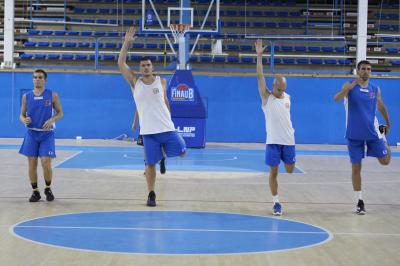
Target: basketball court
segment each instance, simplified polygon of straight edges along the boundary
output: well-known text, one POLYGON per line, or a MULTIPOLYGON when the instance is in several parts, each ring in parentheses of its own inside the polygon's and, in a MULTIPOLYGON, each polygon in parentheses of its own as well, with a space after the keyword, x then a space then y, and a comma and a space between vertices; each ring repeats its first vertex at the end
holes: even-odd
MULTIPOLYGON (((231 100, 238 104, 230 109, 212 109, 220 120, 234 120, 233 109, 241 111, 240 99, 223 91, 222 82, 220 99, 207 99, 202 96, 194 81, 191 64, 192 56, 200 57, 206 54, 198 47, 206 45, 210 53, 208 63, 228 60, 230 54, 222 49, 222 38, 213 38, 221 34, 220 1, 200 1, 192 6, 190 1, 161 1, 143 0, 136 30, 138 48, 152 40, 158 56, 164 56, 164 67, 170 76, 168 90, 169 100, 174 109, 172 116, 178 133, 185 137, 197 136, 195 140, 185 140, 189 147, 185 158, 166 158, 167 173, 162 175, 157 172, 156 190, 158 206, 151 208, 146 206, 147 195, 144 168, 143 147, 129 140, 77 138, 56 138, 56 157, 53 161, 53 182, 54 202, 47 202, 43 196, 44 180, 39 166, 39 186, 43 199, 35 203, 27 202, 31 192, 27 170, 26 158, 18 153, 22 138, 0 138, 1 181, 0 192, 0 249, 1 265, 94 265, 208 265, 251 266, 285 265, 308 266, 333 265, 400 265, 400 146, 392 146, 392 162, 387 166, 381 166, 375 158, 363 159, 362 182, 366 215, 356 215, 354 193, 351 180, 351 168, 346 145, 296 144, 296 167, 293 174, 287 174, 282 163, 279 169, 279 195, 283 209, 283 216, 273 216, 264 143, 247 143, 206 142, 206 118, 210 124, 209 101, 219 106, 231 100), (166 56, 177 59, 166 68, 166 56)), ((332 13, 332 24, 324 23, 326 28, 332 27, 332 33, 325 36, 301 35, 272 36, 269 32, 247 33, 249 23, 257 25, 257 10, 249 11, 246 0, 242 8, 224 10, 224 14, 241 15, 244 32, 237 42, 243 49, 238 56, 242 63, 252 64, 252 76, 255 72, 254 54, 253 48, 255 39, 262 38, 267 48, 262 58, 270 63, 268 72, 274 73, 274 46, 312 44, 328 40, 334 46, 348 46, 344 37, 334 26, 333 18, 340 10, 338 1, 333 1, 332 8, 322 10, 332 13)), ((317 121, 307 117, 309 106, 303 106, 302 125, 310 131, 306 139, 321 143, 322 135, 338 131, 338 126, 333 127, 332 132, 310 129, 319 126, 317 121), (319 137, 313 140, 314 133, 319 137)), ((115 5, 115 20, 117 24, 82 23, 82 29, 93 25, 114 28, 119 27, 118 20, 124 21, 124 3, 136 5, 135 1, 117 1, 115 5)), ((95 103, 111 114, 117 109, 124 113, 126 96, 116 95, 116 101, 95 103)), ((287 6, 280 12, 277 0, 272 13, 281 20, 278 24, 285 25, 291 1, 286 1, 287 6)), ((69 97, 66 105, 70 108, 85 97, 92 100, 105 99, 100 93, 96 99, 88 94, 69 97)), ((85 9, 76 8, 74 12, 101 13, 100 9, 88 8, 89 1, 81 1, 85 9)), ((121 40, 127 29, 122 23, 121 30, 107 40, 121 40)), ((95 39, 95 71, 99 66, 98 35, 95 39)), ((283 58, 293 55, 296 60, 307 55, 292 49, 283 58)), ((247 115, 243 122, 258 118, 247 107, 242 109, 247 115)), ((83 117, 71 118, 68 122, 79 120, 79 126, 89 131, 83 117)), ((310 101, 321 101, 320 110, 328 104, 315 93, 310 101)), ((22 82, 12 75, 12 82, 27 91, 22 82)), ((106 115, 97 110, 92 118, 102 120, 106 115)), ((82 22, 64 21, 55 24, 76 25, 82 22)), ((48 22, 31 20, 32 18, 19 20, 39 24, 48 22)), ((100 127, 119 123, 113 118, 100 127)), ((137 51, 128 50, 128 56, 138 57, 137 51)), ((343 55, 335 55, 335 64, 337 58, 348 60, 343 50, 343 55)), ((94 111, 82 108, 81 116, 94 111)), ((217 81, 210 79, 207 84, 210 88, 217 81)), ((99 88, 106 82, 96 78, 99 88)), ((151 55, 155 57, 153 52, 145 52, 139 56, 151 55)), ((105 9, 109 17, 114 16, 110 9, 105 9)), ((12 98, 19 98, 19 94, 12 91, 12 98)), ((108 51, 106 55, 114 57, 113 51, 108 51)), ((324 91, 332 102, 330 91, 324 91)), ((36 2, 37 11, 43 5, 36 2)), ((304 67, 296 63, 295 70, 304 67)), ((337 114, 333 110, 329 119, 337 114)), ((295 31, 293 24, 288 32, 295 31)), ((58 81, 61 87, 64 76, 58 81)), ((231 75, 237 80, 241 75, 231 75)), ((288 77, 296 77, 293 71, 288 77)), ((317 7, 313 12, 322 12, 317 7)), ((314 84, 311 80, 302 83, 314 84)), ((110 74, 121 74, 116 70, 110 74)))
POLYGON ((17 153, 20 139, 1 139, 0 156, 3 163, 1 197, 2 223, 1 254, 6 265, 83 265, 130 265, 186 265, 190 264, 225 265, 286 265, 292 262, 301 265, 397 265, 400 233, 398 225, 400 198, 398 194, 400 183, 398 176, 400 151, 393 147, 393 162, 387 167, 380 166, 376 160, 369 158, 364 161, 363 181, 367 214, 363 216, 356 215, 350 177, 350 167, 345 146, 315 145, 298 145, 297 169, 295 174, 279 174, 280 190, 284 213, 282 217, 276 218, 272 214, 268 183, 267 170, 263 162, 264 144, 210 144, 205 150, 189 149, 187 158, 167 160, 167 174, 157 176, 158 206, 154 209, 146 207, 145 178, 143 174, 142 148, 131 142, 86 140, 57 140, 58 156, 54 162, 54 192, 57 200, 50 203, 43 200, 37 203, 28 203, 30 192, 27 182, 25 158, 17 153))

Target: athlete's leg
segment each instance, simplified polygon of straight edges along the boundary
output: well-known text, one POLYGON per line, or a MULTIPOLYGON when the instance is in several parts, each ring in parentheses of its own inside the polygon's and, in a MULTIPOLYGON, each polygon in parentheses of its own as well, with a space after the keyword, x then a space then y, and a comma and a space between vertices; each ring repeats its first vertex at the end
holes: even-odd
POLYGON ((274 196, 278 195, 278 183, 277 179, 278 175, 278 166, 270 166, 269 181, 269 182, 270 189, 272 196, 274 196))
POLYGON ((361 180, 361 170, 362 166, 361 162, 359 163, 353 163, 352 166, 352 178, 353 190, 356 191, 361 191, 361 185, 362 187, 361 180))
POLYGON ((176 157, 174 156, 184 157, 186 154, 186 145, 184 139, 175 131, 170 131, 172 132, 168 132, 162 133, 163 143, 163 150, 166 156, 169 157, 176 157))
POLYGON ((36 157, 28 156, 28 171, 29 177, 31 184, 36 184, 37 186, 38 178, 37 172, 38 158, 36 157))
POLYGON ((50 186, 52 179, 52 169, 51 164, 52 158, 50 157, 40 157, 42 167, 43 171, 44 178, 46 183, 46 186, 50 186))
POLYGON ((293 173, 295 166, 296 159, 295 156, 295 146, 293 145, 282 145, 281 148, 281 159, 284 163, 285 168, 287 173, 293 173))
POLYGON ((273 210, 273 215, 281 215, 282 213, 282 209, 281 205, 279 201, 278 190, 278 181, 277 181, 279 166, 282 155, 282 145, 271 144, 267 144, 266 147, 266 151, 265 160, 266 164, 270 166, 269 181, 270 190, 272 195, 273 205, 272 212, 273 210))
POLYGON ((287 173, 293 173, 295 168, 295 164, 285 164, 285 168, 287 173))
POLYGON ((147 187, 149 192, 154 191, 155 187, 156 173, 156 168, 154 164, 150 165, 151 164, 147 164, 146 167, 146 172, 145 170, 146 175, 147 187))

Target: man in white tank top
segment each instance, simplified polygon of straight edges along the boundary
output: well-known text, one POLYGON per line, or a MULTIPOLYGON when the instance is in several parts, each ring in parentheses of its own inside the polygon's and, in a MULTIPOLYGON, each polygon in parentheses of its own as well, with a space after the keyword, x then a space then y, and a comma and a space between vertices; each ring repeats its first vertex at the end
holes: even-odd
POLYGON ((263 70, 262 55, 265 47, 263 47, 262 40, 257 40, 255 44, 257 55, 257 69, 258 87, 262 102, 262 107, 265 116, 267 137, 266 144, 266 156, 265 158, 266 164, 270 166, 269 183, 270 188, 273 199, 273 215, 282 215, 282 209, 278 195, 278 184, 277 179, 279 166, 281 159, 284 163, 287 173, 293 173, 295 165, 295 146, 294 131, 291 120, 290 113, 290 96, 285 93, 287 85, 285 77, 281 76, 277 76, 273 82, 273 89, 271 93, 266 86, 263 70))
POLYGON ((183 139, 177 133, 171 118, 170 109, 166 92, 166 79, 153 75, 153 66, 150 58, 141 58, 139 71, 142 77, 137 78, 126 62, 127 53, 130 45, 134 39, 135 28, 131 27, 126 33, 124 42, 119 55, 118 64, 120 71, 131 87, 139 117, 140 129, 140 134, 143 135, 143 140, 145 152, 146 168, 146 177, 148 192, 147 206, 156 207, 156 195, 154 191, 155 187, 156 173, 155 165, 163 158, 163 150, 168 157, 180 156, 183 157, 186 151, 186 146, 183 139))

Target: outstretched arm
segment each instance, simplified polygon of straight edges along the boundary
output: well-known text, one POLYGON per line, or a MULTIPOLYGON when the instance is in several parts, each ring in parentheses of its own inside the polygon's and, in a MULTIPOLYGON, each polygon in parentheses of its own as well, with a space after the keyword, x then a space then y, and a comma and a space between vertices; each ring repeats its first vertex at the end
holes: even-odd
POLYGON ((135 27, 131 27, 126 33, 125 37, 124 42, 120 51, 118 61, 118 65, 119 69, 124 77, 128 82, 131 86, 133 90, 134 87, 136 82, 136 78, 129 66, 128 66, 126 62, 127 54, 130 44, 132 43, 134 39, 134 35, 136 30, 135 27))
POLYGON ((358 83, 358 79, 356 79, 351 82, 347 82, 343 85, 341 90, 334 96, 334 100, 337 101, 341 100, 342 99, 348 95, 349 91, 353 89, 358 83))
POLYGON ((382 99, 381 94, 380 88, 378 88, 377 100, 378 108, 379 111, 382 115, 386 122, 386 133, 384 134, 388 134, 389 131, 391 126, 390 123, 390 121, 387 109, 382 99))
POLYGON ((258 87, 260 96, 262 100, 262 104, 263 106, 266 102, 270 93, 267 87, 264 76, 263 70, 262 59, 262 55, 264 51, 265 48, 263 47, 262 40, 258 39, 255 44, 256 51, 257 55, 257 71, 258 87))

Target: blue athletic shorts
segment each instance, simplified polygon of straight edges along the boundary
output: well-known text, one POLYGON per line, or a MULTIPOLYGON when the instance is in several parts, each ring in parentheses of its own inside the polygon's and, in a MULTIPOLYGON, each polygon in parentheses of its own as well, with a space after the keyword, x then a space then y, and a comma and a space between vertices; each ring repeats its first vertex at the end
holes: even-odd
POLYGON ((163 157, 163 150, 167 157, 173 157, 181 155, 186 152, 186 145, 182 137, 175 131, 169 131, 171 132, 166 132, 155 134, 143 135, 143 139, 145 154, 145 160, 147 165, 154 165, 158 163, 163 157))
POLYGON ((55 140, 53 131, 38 131, 28 130, 25 136, 21 147, 19 153, 26 156, 35 157, 49 157, 54 158, 56 157, 55 148, 55 140))
POLYGON ((295 164, 296 161, 295 156, 295 145, 289 145, 271 144, 267 144, 266 146, 265 161, 267 165, 272 166, 277 166, 279 165, 281 160, 286 164, 290 165, 295 164))
POLYGON ((361 163, 362 160, 365 156, 365 146, 367 146, 367 156, 380 158, 383 157, 387 156, 388 152, 387 148, 383 140, 384 139, 368 140, 357 140, 347 139, 348 143, 347 145, 349 153, 351 163, 354 164, 361 163))

